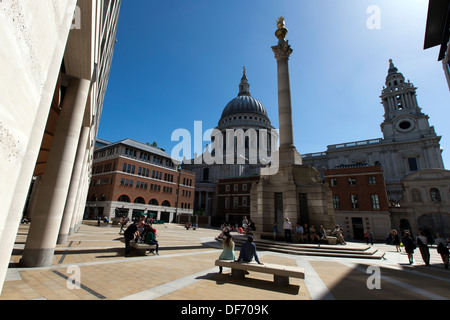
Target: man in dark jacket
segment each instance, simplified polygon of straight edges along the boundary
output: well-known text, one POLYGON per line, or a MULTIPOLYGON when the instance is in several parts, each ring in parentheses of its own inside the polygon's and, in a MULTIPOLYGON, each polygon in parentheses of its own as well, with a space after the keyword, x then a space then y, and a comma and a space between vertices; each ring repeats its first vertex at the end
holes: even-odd
POLYGON ((138 229, 137 224, 134 222, 126 229, 124 233, 125 245, 125 256, 129 256, 130 252, 130 244, 131 240, 133 240, 138 229))
POLYGON ((256 246, 254 242, 253 241, 253 236, 249 235, 247 238, 247 241, 244 241, 241 246, 239 258, 238 258, 237 262, 242 262, 240 261, 247 262, 251 262, 255 257, 255 261, 259 264, 264 264, 259 261, 259 258, 256 251, 256 246))

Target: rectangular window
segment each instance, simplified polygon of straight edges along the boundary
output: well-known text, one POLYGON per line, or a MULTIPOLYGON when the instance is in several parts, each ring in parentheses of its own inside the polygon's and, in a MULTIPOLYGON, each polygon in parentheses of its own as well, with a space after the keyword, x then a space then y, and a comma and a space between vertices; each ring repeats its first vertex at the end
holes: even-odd
POLYGON ((243 197, 242 200, 242 205, 243 207, 247 207, 247 197, 243 197))
POLYGON ((379 199, 378 195, 371 195, 372 210, 373 209, 380 209, 379 199))
POLYGON ((330 181, 330 185, 333 186, 337 186, 338 184, 337 179, 336 178, 332 178, 330 181))
POLYGON ((238 184, 234 184, 234 191, 238 191, 239 189, 239 185, 238 184))
POLYGON ((340 209, 339 200, 339 196, 335 195, 333 195, 333 208, 336 209, 340 209))
POLYGON ((225 209, 229 209, 230 207, 230 199, 231 198, 227 197, 225 199, 225 209))
POLYGON ((120 185, 124 185, 125 181, 126 180, 122 178, 120 184, 120 185))
POLYGON ((127 164, 125 162, 123 165, 123 170, 121 171, 126 172, 127 168, 127 164))
POLYGON ((408 158, 409 170, 412 171, 418 171, 417 159, 415 158, 408 158))
POLYGON ((356 195, 350 195, 351 205, 352 209, 358 209, 359 207, 358 196, 356 195))
POLYGON ((368 181, 369 185, 375 185, 376 183, 376 177, 372 176, 370 176, 369 178, 368 176, 368 181))
POLYGON ((242 187, 243 191, 247 191, 247 184, 243 184, 242 187))
POLYGON ((130 173, 131 171, 131 164, 128 164, 127 169, 127 173, 130 173))
POLYGON ((236 209, 238 208, 239 203, 239 199, 238 197, 234 197, 233 200, 233 208, 236 209))
POLYGON ((349 185, 356 185, 356 179, 354 178, 348 178, 349 185))
POLYGON ((226 191, 229 192, 230 190, 230 185, 226 185, 226 191))

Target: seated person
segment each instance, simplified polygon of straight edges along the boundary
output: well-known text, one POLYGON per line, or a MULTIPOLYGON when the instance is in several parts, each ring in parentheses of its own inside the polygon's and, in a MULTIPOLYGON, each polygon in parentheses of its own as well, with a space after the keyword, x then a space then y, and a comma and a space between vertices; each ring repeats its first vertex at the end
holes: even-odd
POLYGON ((239 257, 237 261, 238 262, 242 262, 240 261, 247 262, 251 262, 255 257, 255 261, 259 264, 262 264, 259 259, 258 254, 257 256, 256 246, 253 241, 253 236, 249 235, 247 237, 247 241, 244 241, 241 246, 239 257))
POLYGON ((130 242, 137 237, 139 233, 138 228, 136 223, 132 223, 125 231, 124 233, 125 245, 125 254, 127 257, 130 253, 130 242))
MULTIPOLYGON (((157 240, 156 239, 156 230, 150 227, 149 230, 146 235, 145 242, 146 243, 150 245, 156 245, 156 255, 159 255, 159 244, 157 240)), ((154 254, 155 254, 154 250, 150 248, 150 252, 154 254)))

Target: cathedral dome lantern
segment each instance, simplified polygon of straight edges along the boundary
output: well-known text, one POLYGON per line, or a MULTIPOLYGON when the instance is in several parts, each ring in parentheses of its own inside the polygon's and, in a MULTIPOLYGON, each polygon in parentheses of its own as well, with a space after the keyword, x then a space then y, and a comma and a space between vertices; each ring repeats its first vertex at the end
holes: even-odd
POLYGON ((389 62, 389 66, 388 75, 386 79, 386 86, 390 88, 396 88, 400 86, 404 83, 405 79, 402 73, 401 74, 395 66, 392 59, 390 59, 389 62))
POLYGON ((266 110, 262 103, 250 95, 250 85, 246 76, 246 70, 244 66, 244 72, 239 85, 239 91, 238 96, 229 102, 224 109, 218 124, 218 129, 221 130, 231 128, 261 128, 272 129, 271 123, 266 110))

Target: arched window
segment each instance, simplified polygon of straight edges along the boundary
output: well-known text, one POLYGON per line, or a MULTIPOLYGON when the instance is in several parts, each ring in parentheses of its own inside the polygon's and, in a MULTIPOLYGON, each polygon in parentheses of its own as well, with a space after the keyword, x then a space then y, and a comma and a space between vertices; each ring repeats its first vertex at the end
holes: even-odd
POLYGON ((151 199, 149 203, 151 205, 159 205, 159 202, 155 199, 151 199))
POLYGON ((134 201, 134 203, 145 204, 145 199, 141 197, 137 197, 134 201))
POLYGON ((439 202, 441 201, 441 197, 439 189, 435 188, 431 188, 430 191, 430 195, 432 203, 433 202, 439 202))
POLYGON ((127 203, 131 202, 130 198, 126 195, 121 195, 118 199, 119 202, 129 202, 127 203))
POLYGON ((166 207, 170 207, 171 206, 169 201, 165 200, 164 202, 163 200, 162 206, 166 207))

